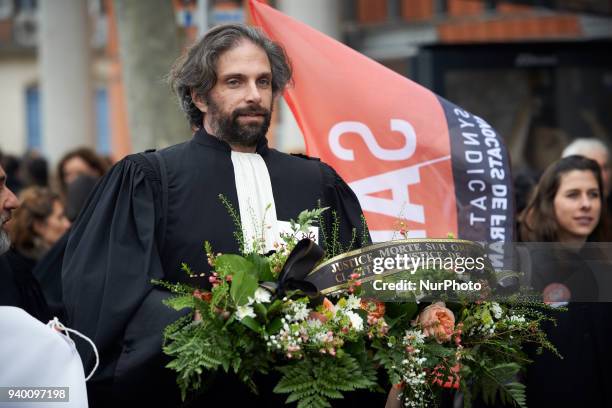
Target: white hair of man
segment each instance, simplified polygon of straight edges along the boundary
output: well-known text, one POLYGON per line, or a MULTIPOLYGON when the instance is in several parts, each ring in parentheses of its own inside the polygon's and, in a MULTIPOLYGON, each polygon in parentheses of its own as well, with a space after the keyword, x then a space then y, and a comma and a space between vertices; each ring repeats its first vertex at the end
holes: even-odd
POLYGON ((608 197, 610 190, 610 169, 609 158, 610 160, 609 150, 605 143, 598 139, 594 138, 578 138, 567 146, 562 153, 562 157, 566 157, 572 155, 580 155, 596 161, 600 167, 604 191, 603 192, 606 197, 608 197))
POLYGON ((605 152, 609 157, 609 150, 605 143, 598 139, 594 138, 577 138, 565 148, 562 153, 562 157, 566 157, 572 155, 580 155, 587 156, 591 152, 599 150, 605 152))

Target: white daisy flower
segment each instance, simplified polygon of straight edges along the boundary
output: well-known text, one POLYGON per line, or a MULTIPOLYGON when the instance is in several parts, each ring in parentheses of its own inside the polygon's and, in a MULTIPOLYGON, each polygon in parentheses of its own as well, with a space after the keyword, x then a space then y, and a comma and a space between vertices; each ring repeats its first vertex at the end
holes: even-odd
POLYGON ((351 294, 346 300, 346 308, 347 310, 360 309, 361 299, 351 294))
POLYGON ((357 331, 362 331, 363 329, 363 320, 357 313, 350 311, 348 311, 345 313, 347 317, 349 317, 352 327, 357 331))
POLYGON ((256 317, 255 313, 252 307, 248 305, 244 305, 242 306, 238 306, 235 314, 237 319, 241 320, 248 316, 249 317, 256 317))
POLYGON ((271 300, 271 293, 267 290, 263 288, 259 287, 255 290, 254 297, 255 302, 260 303, 269 303, 271 300))
POLYGON ((493 314, 496 319, 500 319, 502 316, 503 311, 500 305, 496 302, 492 302, 491 304, 491 308, 490 308, 493 313, 493 314))
POLYGON ((287 319, 294 322, 304 320, 309 316, 310 311, 304 303, 296 302, 291 305, 290 311, 287 315, 287 319))

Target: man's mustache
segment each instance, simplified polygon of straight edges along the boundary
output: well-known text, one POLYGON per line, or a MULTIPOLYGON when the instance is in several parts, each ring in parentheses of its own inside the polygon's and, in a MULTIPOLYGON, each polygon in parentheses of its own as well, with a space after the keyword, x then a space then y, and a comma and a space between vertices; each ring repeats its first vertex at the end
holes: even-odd
POLYGON ((0 213, 0 225, 4 225, 3 224, 11 219, 11 214, 7 212, 4 212, 0 213))
POLYGON ((249 107, 247 108, 239 108, 233 111, 232 115, 234 119, 241 115, 256 115, 269 116, 271 111, 262 107, 249 107))

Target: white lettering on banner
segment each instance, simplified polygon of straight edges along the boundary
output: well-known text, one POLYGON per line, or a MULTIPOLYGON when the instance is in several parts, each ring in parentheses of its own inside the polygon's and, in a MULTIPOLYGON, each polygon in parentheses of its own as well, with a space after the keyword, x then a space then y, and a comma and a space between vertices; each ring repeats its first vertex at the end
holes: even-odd
POLYGON ((469 180, 468 185, 469 190, 473 192, 475 191, 479 191, 480 192, 484 191, 486 187, 486 183, 484 181, 480 180, 469 180), (476 189, 474 186, 474 185, 478 185, 480 189, 476 190, 476 189))
POLYGON ((481 196, 470 201, 470 204, 481 209, 481 210, 485 211, 487 210, 487 206, 486 202, 487 196, 481 196))
POLYGON ((470 114, 468 112, 457 107, 454 110, 455 115, 459 115, 463 117, 464 118, 469 118, 470 116, 470 114))
POLYGON ((500 147, 500 143, 498 139, 494 138, 487 137, 485 140, 485 145, 488 147, 500 147))
POLYGON ((487 227, 490 244, 488 254, 493 266, 497 268, 503 266, 504 258, 503 244, 507 237, 507 227, 508 219, 505 213, 508 208, 508 199, 509 191, 506 182, 508 176, 504 167, 504 158, 501 141, 494 130, 486 121, 463 110, 456 108, 454 113, 461 129, 462 143, 466 149, 463 153, 465 161, 469 164, 465 172, 470 175, 466 179, 468 194, 464 199, 470 200, 465 213, 468 225, 475 227, 487 227), (482 174, 482 178, 477 176, 482 174))
POLYGON ((472 212, 470 212, 469 217, 470 221, 470 225, 473 226, 475 225, 475 222, 479 222, 481 223, 487 220, 483 217, 478 217, 472 212))
POLYGON ((465 151, 465 158, 468 163, 474 164, 482 162, 483 157, 482 152, 478 151, 465 151))
POLYGON ((412 166, 406 168, 392 171, 365 178, 349 183, 349 185, 357 196, 363 210, 375 213, 383 214, 392 217, 400 217, 407 220, 421 223, 425 223, 424 211, 423 206, 411 203, 409 196, 409 186, 420 182, 419 170, 418 166, 412 166), (392 195, 391 199, 370 196, 370 194, 387 190, 391 190, 392 195))
MULTIPOLYGON (((503 267, 504 251, 504 244, 503 240, 499 240, 491 243, 488 246, 489 252, 488 257, 494 267, 503 267)), ((505 238, 505 233, 504 236, 505 238)))
MULTIPOLYGON (((505 172, 503 166, 503 160, 500 147, 496 147, 487 150, 488 160, 490 171, 490 177, 497 180, 505 180, 505 172)), ((474 116, 474 118, 478 124, 481 132, 485 137, 485 144, 488 148, 492 144, 499 146, 496 133, 488 123, 478 116, 474 116)))
MULTIPOLYGON (((398 219, 426 224, 424 207, 410 202, 409 191, 409 186, 420 182, 419 168, 429 166, 439 162, 450 160, 451 156, 442 157, 419 163, 413 166, 380 174, 355 181, 348 184, 355 193, 364 211, 382 214, 398 219), (374 197, 370 194, 391 190, 391 199, 374 197)), ((397 231, 391 230, 370 230, 371 237, 374 242, 382 242, 397 238, 397 231)), ((427 238, 426 230, 410 228, 407 238, 427 238)))
POLYGON ((493 194, 497 197, 505 197, 507 194, 507 186, 503 184, 496 184, 492 186, 492 190, 493 194))
POLYGON ((370 128, 361 122, 351 121, 346 121, 335 124, 330 130, 328 139, 331 150, 339 159, 349 161, 354 161, 354 151, 343 147, 340 143, 340 137, 346 133, 355 133, 362 137, 369 150, 376 158, 387 161, 399 161, 408 159, 413 155, 416 149, 416 134, 411 124, 407 121, 399 119, 391 119, 390 124, 391 130, 401 133, 405 139, 405 143, 403 147, 398 149, 386 149, 379 146, 370 128))
POLYGON ((478 140, 478 136, 476 133, 466 132, 462 132, 462 136, 467 140, 464 140, 464 144, 467 145, 476 145, 476 146, 480 145, 479 141, 478 140))
POLYGON ((474 169, 470 169, 466 170, 466 173, 469 174, 484 174, 484 169, 478 168, 474 169))

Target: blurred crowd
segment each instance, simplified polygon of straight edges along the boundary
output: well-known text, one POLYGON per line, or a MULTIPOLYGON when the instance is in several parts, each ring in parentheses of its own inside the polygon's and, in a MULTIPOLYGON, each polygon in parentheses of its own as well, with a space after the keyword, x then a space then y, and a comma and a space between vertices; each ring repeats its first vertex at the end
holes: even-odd
MULTIPOLYGON (((612 241, 609 215, 610 203, 610 176, 609 149, 605 143, 595 138, 581 138, 575 140, 564 149, 562 156, 540 175, 532 171, 515 171, 514 183, 518 242, 612 241), (585 177, 572 177, 573 172, 585 177)), ((90 148, 80 147, 66 153, 61 159, 54 170, 50 171, 47 160, 38 153, 27 153, 22 157, 0 154, 0 163, 6 174, 6 186, 17 195, 21 204, 13 213, 12 219, 5 227, 13 243, 10 251, 1 256, 20 277, 24 278, 24 286, 29 287, 36 282, 31 273, 53 246, 69 229, 96 183, 112 165, 111 159, 100 155, 90 148)), ((36 300, 38 294, 32 294, 34 313, 43 320, 46 316, 36 300)))
POLYGON ((54 316, 64 317, 61 302, 61 283, 59 279, 60 271, 50 270, 46 266, 53 265, 57 266, 57 255, 51 249, 63 238, 67 238, 67 233, 97 182, 112 165, 110 159, 97 154, 94 150, 86 147, 80 147, 66 153, 59 162, 54 172, 50 172, 47 160, 37 153, 27 153, 22 157, 0 154, 0 163, 6 175, 6 187, 17 196, 18 205, 12 212, 11 218, 3 227, 10 238, 11 246, 9 250, 0 256, 0 271, 2 281, 8 280, 14 283, 6 285, 0 294, 0 304, 15 304, 45 323, 54 316))
MULTIPOLYGON (((572 401, 577 405, 607 406, 606 395, 600 392, 610 378, 607 367, 612 365, 612 354, 607 349, 606 341, 612 334, 612 303, 595 303, 602 288, 585 260, 590 259, 584 243, 612 241, 610 233, 610 160, 608 147, 600 139, 577 139, 565 148, 562 157, 554 162, 540 175, 529 172, 515 172, 515 194, 518 242, 559 243, 558 249, 532 253, 534 267, 530 284, 545 297, 551 296, 555 302, 567 306, 568 311, 555 316, 557 324, 546 329, 551 340, 565 358, 528 351, 534 362, 525 378, 530 406, 565 406, 572 401), (561 389, 581 391, 573 393, 557 392, 561 389), (577 377, 570 374, 576 371, 582 373, 577 377), (583 303, 577 299, 590 299, 583 303)), ((3 214, 12 211, 12 218, 3 226, 12 244, 9 250, 0 256, 0 280, 13 282, 9 285, 0 284, 0 304, 17 305, 44 323, 54 316, 65 318, 62 302, 61 261, 70 228, 97 182, 111 166, 111 161, 84 147, 66 153, 50 176, 48 162, 37 154, 27 154, 21 158, 0 154, 2 168, 6 174, 6 183, 1 202, 3 214), (14 200, 10 190, 16 194, 18 201, 14 200), (12 294, 5 288, 13 288, 12 294)))
POLYGON ((612 354, 608 346, 608 340, 612 334, 612 304, 605 294, 610 292, 610 279, 609 247, 589 243, 610 241, 608 209, 609 203, 609 155, 607 147, 597 139, 579 139, 565 149, 562 158, 552 163, 533 185, 516 193, 525 194, 517 204, 524 204, 518 215, 518 237, 523 242, 530 243, 530 264, 531 275, 527 282, 550 305, 566 307, 563 311, 549 313, 556 321, 546 323, 544 328, 548 338, 558 351, 559 356, 547 351, 527 350, 532 363, 528 368, 525 378, 529 406, 589 406, 598 407, 611 406, 612 400, 608 394, 602 391, 612 378, 608 368, 612 363, 612 354))
POLYGON ((0 162, 7 176, 7 186, 16 194, 29 187, 36 187, 49 188, 61 195, 65 200, 68 186, 80 176, 87 176, 98 179, 113 165, 112 158, 97 154, 93 149, 86 147, 79 147, 64 154, 55 169, 51 169, 46 158, 36 151, 28 151, 21 157, 0 152, 0 162))

